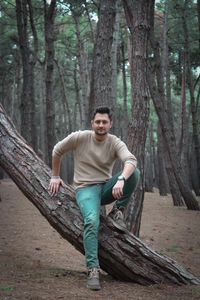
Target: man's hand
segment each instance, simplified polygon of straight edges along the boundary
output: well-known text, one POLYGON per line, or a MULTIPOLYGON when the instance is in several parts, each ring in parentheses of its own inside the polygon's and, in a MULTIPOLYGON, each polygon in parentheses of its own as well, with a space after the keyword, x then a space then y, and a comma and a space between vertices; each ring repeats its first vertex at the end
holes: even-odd
POLYGON ((53 177, 50 181, 49 188, 49 192, 50 192, 52 196, 58 193, 58 192, 60 185, 64 186, 64 183, 62 179, 58 178, 59 179, 53 179, 53 177))
POLYGON ((112 194, 115 199, 119 199, 121 198, 123 194, 124 180, 118 180, 116 184, 114 186, 112 190, 112 194))

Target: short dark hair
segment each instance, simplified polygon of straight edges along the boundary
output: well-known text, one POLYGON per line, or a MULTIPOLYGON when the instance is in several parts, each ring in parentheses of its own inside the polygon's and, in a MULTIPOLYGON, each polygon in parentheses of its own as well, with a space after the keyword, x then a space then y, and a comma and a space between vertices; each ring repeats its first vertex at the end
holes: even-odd
POLYGON ((104 114, 108 114, 108 116, 111 122, 112 120, 112 114, 110 108, 106 106, 100 106, 96 108, 93 113, 92 120, 94 120, 95 116, 97 113, 104 114))

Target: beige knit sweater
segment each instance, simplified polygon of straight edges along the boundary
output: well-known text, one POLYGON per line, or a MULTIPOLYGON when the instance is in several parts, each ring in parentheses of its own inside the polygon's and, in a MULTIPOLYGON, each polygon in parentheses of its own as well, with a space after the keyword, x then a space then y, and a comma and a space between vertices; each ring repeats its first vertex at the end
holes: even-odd
POLYGON ((126 145, 118 138, 114 135, 108 134, 107 138, 104 141, 100 142, 96 140, 93 134, 93 131, 87 130, 81 131, 74 132, 69 135, 61 141, 56 144, 53 150, 53 156, 61 157, 65 153, 71 150, 74 150, 75 159, 74 166, 74 184, 75 188, 82 187, 90 185, 104 182, 109 179, 112 175, 112 171, 115 160, 118 158, 123 162, 121 163, 129 162, 136 166, 137 166, 137 161, 134 155, 130 153, 126 145))

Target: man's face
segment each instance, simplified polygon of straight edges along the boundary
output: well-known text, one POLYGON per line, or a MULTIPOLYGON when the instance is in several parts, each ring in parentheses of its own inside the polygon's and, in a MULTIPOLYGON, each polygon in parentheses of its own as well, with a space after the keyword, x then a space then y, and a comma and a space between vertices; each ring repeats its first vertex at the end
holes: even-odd
POLYGON ((92 121, 91 120, 92 127, 96 135, 103 136, 107 134, 112 126, 112 122, 110 120, 107 113, 103 114, 97 113, 92 121))

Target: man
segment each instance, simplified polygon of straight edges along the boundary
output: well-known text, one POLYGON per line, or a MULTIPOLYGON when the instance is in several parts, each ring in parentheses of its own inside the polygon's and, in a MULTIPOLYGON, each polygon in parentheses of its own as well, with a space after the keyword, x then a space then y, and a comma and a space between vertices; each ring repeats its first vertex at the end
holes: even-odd
POLYGON ((88 267, 88 274, 87 287, 93 290, 100 290, 99 275, 98 246, 98 234, 100 210, 101 206, 117 201, 114 206, 108 217, 112 224, 120 230, 126 232, 126 226, 123 220, 123 211, 136 187, 139 179, 139 171, 136 167, 137 161, 134 155, 130 153, 125 144, 120 139, 113 135, 109 134, 109 131, 112 126, 112 117, 109 107, 100 107, 95 110, 91 123, 93 130, 87 130, 74 132, 61 141, 56 144, 53 150, 52 169, 52 176, 49 187, 50 193, 54 194, 58 192, 59 186, 64 184, 59 176, 60 168, 61 156, 70 150, 74 150, 75 159, 74 160, 74 185, 76 192, 76 199, 84 220, 84 234, 83 238, 87 269, 88 267), (121 159, 123 166, 122 172, 112 176, 112 170, 114 163, 117 158, 121 159))

